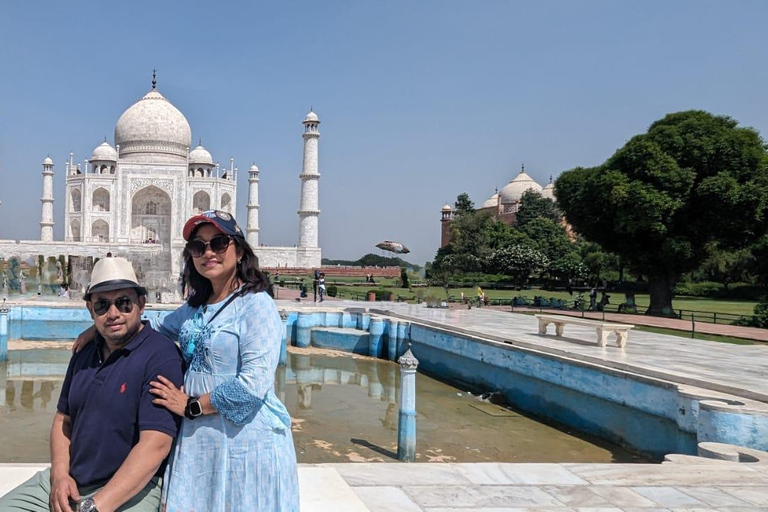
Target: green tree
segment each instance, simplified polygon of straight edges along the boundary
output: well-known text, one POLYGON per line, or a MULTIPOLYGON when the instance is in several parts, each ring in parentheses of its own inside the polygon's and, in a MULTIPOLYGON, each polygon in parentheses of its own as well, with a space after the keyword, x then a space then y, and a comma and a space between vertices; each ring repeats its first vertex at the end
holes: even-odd
POLYGON ((532 274, 537 273, 545 269, 549 262, 546 256, 536 249, 523 245, 514 245, 495 251, 491 256, 489 262, 489 266, 497 273, 503 274, 511 277, 517 289, 521 288, 525 285, 532 274))
POLYGON ((527 223, 535 219, 543 218, 550 220, 555 223, 561 223, 562 215, 555 203, 551 199, 543 197, 539 192, 529 189, 522 194, 521 201, 521 205, 515 217, 515 225, 520 228, 524 227, 527 223))
POLYGON ((468 213, 472 213, 475 212, 474 204, 467 193, 463 193, 458 196, 456 201, 454 204, 454 214, 458 216, 468 213))
POLYGON ((650 300, 649 314, 672 315, 672 288, 681 275, 697 268, 706 257, 706 245, 716 240, 724 249, 737 249, 745 247, 768 231, 768 154, 764 142, 754 129, 739 127, 733 119, 700 111, 688 111, 668 115, 653 124, 646 133, 634 137, 601 166, 593 168, 577 168, 563 173, 554 186, 559 206, 575 230, 589 240, 600 244, 604 250, 615 253, 634 270, 648 277, 650 300))
POLYGON ((536 217, 527 222, 520 230, 530 240, 529 245, 543 253, 551 261, 557 260, 573 250, 574 247, 561 224, 545 217, 536 217))
POLYGON ((743 249, 734 251, 724 250, 719 247, 717 243, 713 242, 707 248, 707 257, 700 266, 696 273, 705 280, 711 281, 723 284, 726 291, 730 284, 736 282, 745 281, 749 279, 749 271, 753 264, 755 258, 749 249, 743 249))
POLYGON ((456 217, 451 223, 451 241, 450 245, 453 254, 470 254, 484 261, 491 252, 488 235, 491 225, 495 222, 489 212, 478 211, 476 212, 466 213, 456 217))

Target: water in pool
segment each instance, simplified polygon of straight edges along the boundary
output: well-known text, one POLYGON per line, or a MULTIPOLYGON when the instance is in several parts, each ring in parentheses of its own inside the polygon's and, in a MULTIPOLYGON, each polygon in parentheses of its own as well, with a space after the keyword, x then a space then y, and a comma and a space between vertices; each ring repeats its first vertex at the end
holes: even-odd
MULTIPOLYGON (((285 403, 293 419, 293 432, 299 463, 373 461, 389 462, 396 459, 399 380, 399 369, 396 364, 371 358, 324 350, 290 348, 287 366, 279 368, 276 377, 276 393, 285 403)), ((642 459, 612 444, 583 436, 578 436, 532 419, 514 410, 481 400, 471 394, 419 373, 417 380, 417 462, 638 462, 642 459)), ((48 442, 49 431, 69 357, 68 343, 12 342, 8 361, 0 365, 0 462, 45 462, 49 461, 48 442)))

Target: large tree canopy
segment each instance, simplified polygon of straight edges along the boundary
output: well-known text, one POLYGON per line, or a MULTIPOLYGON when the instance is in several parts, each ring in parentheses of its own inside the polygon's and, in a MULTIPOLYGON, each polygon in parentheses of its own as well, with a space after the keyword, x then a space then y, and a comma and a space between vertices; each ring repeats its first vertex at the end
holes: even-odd
POLYGON ((726 249, 738 249, 744 247, 768 231, 768 155, 763 141, 755 129, 739 127, 733 119, 700 111, 688 111, 668 115, 651 125, 647 133, 635 136, 602 165, 594 168, 577 168, 562 174, 555 184, 555 193, 560 208, 573 228, 587 239, 620 256, 630 267, 648 277, 651 296, 650 314, 667 314, 671 311, 672 287, 681 274, 695 269, 708 255, 705 247, 713 242, 726 249))

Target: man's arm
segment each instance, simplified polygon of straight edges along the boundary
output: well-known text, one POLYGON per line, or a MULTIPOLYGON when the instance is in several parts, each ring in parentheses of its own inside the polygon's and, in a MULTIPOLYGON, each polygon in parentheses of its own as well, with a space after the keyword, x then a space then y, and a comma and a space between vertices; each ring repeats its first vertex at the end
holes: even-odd
POLYGON ((170 451, 173 439, 170 435, 162 432, 150 430, 145 430, 140 433, 139 441, 132 449, 126 459, 111 479, 93 498, 96 506, 100 512, 112 512, 132 498, 141 491, 155 474, 170 451))
POLYGON ((54 417, 50 437, 51 463, 51 492, 49 498, 50 508, 55 512, 70 511, 70 500, 78 501, 80 497, 76 483, 70 475, 70 445, 71 425, 69 416, 57 411, 54 417))

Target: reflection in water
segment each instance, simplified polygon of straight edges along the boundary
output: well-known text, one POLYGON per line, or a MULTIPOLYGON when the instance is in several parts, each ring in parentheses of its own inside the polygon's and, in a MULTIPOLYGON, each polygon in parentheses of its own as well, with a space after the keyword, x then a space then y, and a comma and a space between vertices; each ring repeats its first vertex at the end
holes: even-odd
MULTIPOLYGON (((309 463, 349 461, 390 461, 396 456, 398 416, 399 368, 395 363, 359 356, 354 357, 315 349, 298 349, 291 347, 289 353, 288 366, 278 368, 275 378, 276 394, 286 405, 293 419, 294 440, 299 461, 309 463)), ((472 395, 417 373, 417 460, 423 462, 468 462, 491 461, 522 462, 629 462, 639 460, 615 446, 578 438, 509 410, 504 414, 494 414, 472 395)), ((0 462, 48 462, 48 435, 70 354, 68 350, 47 349, 10 351, 8 363, 0 363, 0 439, 13 441, 0 444, 0 462)))

